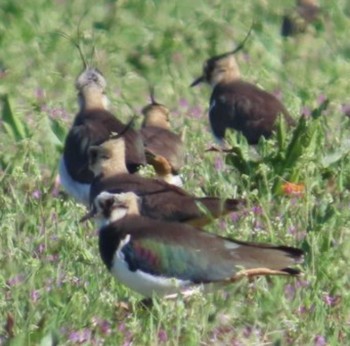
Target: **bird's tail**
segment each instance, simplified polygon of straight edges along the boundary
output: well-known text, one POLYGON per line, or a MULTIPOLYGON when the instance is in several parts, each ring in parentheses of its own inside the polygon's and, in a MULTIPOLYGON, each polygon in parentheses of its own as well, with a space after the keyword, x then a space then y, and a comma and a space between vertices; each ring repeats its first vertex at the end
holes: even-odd
POLYGON ((300 270, 291 267, 304 261, 304 254, 303 250, 297 248, 285 246, 274 246, 272 245, 234 241, 227 239, 225 247, 229 249, 231 246, 230 256, 238 267, 242 266, 242 270, 237 272, 238 273, 228 280, 231 281, 235 281, 245 277, 249 277, 269 275, 281 275, 296 276, 300 274, 300 270))

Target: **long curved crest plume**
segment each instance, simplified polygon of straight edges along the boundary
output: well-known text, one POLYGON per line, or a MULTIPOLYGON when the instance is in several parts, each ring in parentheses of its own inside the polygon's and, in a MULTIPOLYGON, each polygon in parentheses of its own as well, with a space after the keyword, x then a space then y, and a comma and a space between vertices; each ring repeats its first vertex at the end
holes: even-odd
POLYGON ((64 32, 60 31, 58 31, 58 34, 69 41, 77 48, 81 59, 83 63, 84 69, 87 69, 89 66, 87 62, 81 47, 80 43, 73 39, 71 36, 64 32))
POLYGON ((133 115, 131 119, 129 121, 125 126, 121 132, 117 133, 111 133, 111 134, 108 140, 115 139, 117 139, 123 136, 126 132, 130 130, 130 129, 134 123, 136 116, 137 115, 133 115))
POLYGON ((236 48, 231 51, 221 54, 210 59, 211 60, 215 60, 223 58, 230 55, 234 54, 243 49, 247 41, 250 36, 254 26, 255 22, 253 21, 250 27, 248 32, 245 37, 239 44, 236 48))
POLYGON ((253 21, 248 31, 248 32, 243 40, 231 53, 232 54, 234 54, 240 50, 244 48, 244 46, 250 36, 254 26, 255 22, 256 21, 253 21))
POLYGON ((153 105, 159 105, 159 104, 155 99, 155 87, 153 85, 149 85, 149 94, 152 106, 153 105))
POLYGON ((120 96, 124 102, 127 107, 132 111, 133 114, 134 112, 133 118, 135 118, 137 113, 139 112, 134 108, 125 95, 121 90, 120 92, 120 96))
POLYGON ((78 22, 77 28, 77 32, 76 34, 77 38, 75 40, 73 37, 66 33, 62 31, 57 31, 58 34, 62 37, 66 39, 70 42, 76 47, 78 51, 85 70, 89 68, 92 63, 93 58, 95 54, 95 46, 93 43, 91 54, 90 62, 89 64, 86 58, 81 45, 82 37, 80 28, 81 26, 82 21, 85 16, 87 12, 86 10, 85 12, 80 18, 78 22))

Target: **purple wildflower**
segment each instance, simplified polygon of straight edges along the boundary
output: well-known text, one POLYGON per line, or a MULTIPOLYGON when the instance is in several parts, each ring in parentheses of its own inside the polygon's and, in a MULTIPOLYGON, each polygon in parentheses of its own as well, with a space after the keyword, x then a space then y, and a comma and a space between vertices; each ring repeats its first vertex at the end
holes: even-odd
POLYGON ((126 327, 125 323, 121 323, 118 327, 117 329, 122 333, 124 337, 124 341, 122 345, 124 346, 128 346, 132 344, 132 334, 126 327))
POLYGON ((59 254, 50 254, 52 255, 48 255, 46 258, 48 262, 58 262, 59 260, 59 254))
POLYGON ((310 117, 311 113, 311 109, 307 106, 303 106, 300 111, 301 115, 305 117, 310 117))
POLYGON ((109 335, 111 332, 111 327, 110 323, 106 320, 102 320, 104 321, 101 321, 100 325, 99 325, 101 333, 104 335, 109 335))
POLYGON ((253 206, 251 210, 252 210, 252 212, 256 215, 261 215, 262 213, 262 207, 258 205, 254 205, 256 206, 253 206))
POLYGON ((20 284, 24 281, 25 278, 23 274, 19 274, 11 278, 6 282, 8 286, 16 286, 20 284))
POLYGON ((32 197, 35 199, 40 199, 41 195, 42 195, 41 191, 37 189, 38 190, 33 191, 32 193, 32 197))
POLYGON ((333 307, 334 306, 338 303, 339 299, 339 296, 332 296, 328 294, 326 294, 323 296, 323 300, 326 305, 329 306, 333 307))
POLYGON ((49 110, 50 117, 53 119, 67 119, 68 117, 68 113, 64 110, 66 109, 60 108, 53 108, 49 110))
POLYGON ((77 343, 81 344, 91 340, 91 330, 87 328, 85 328, 83 329, 78 331, 74 331, 69 334, 69 340, 75 343, 77 343))
POLYGON ((189 104, 187 100, 183 98, 182 97, 179 101, 179 106, 183 108, 188 108, 189 106, 189 104))
POLYGON ((323 346, 327 345, 327 343, 325 337, 320 335, 316 335, 318 336, 315 336, 314 341, 314 345, 317 346, 323 346))
POLYGON ((165 330, 159 330, 158 335, 158 339, 160 343, 164 343, 168 341, 168 336, 165 330))
POLYGON ((45 244, 44 243, 40 243, 37 248, 35 252, 40 256, 42 254, 43 254, 46 248, 45 244))
POLYGON ((30 294, 31 301, 34 303, 35 303, 39 300, 40 296, 40 294, 38 290, 32 290, 30 294))
POLYGON ((199 106, 195 106, 191 108, 189 112, 191 117, 198 119, 202 117, 202 110, 199 106))
POLYGON ((43 99, 44 99, 45 94, 43 89, 39 88, 38 87, 35 91, 35 95, 36 99, 40 100, 43 99))
POLYGON ((310 286, 310 282, 306 280, 297 280, 295 283, 296 288, 305 288, 309 286, 310 286))
POLYGON ((225 220, 220 220, 219 225, 220 229, 225 230, 227 228, 227 224, 225 220))
POLYGON ((230 215, 231 221, 235 223, 239 221, 241 216, 239 212, 232 212, 230 215))
POLYGON ((264 226, 263 228, 263 223, 256 219, 255 221, 254 219, 253 226, 254 230, 263 230, 264 226))
POLYGON ((312 313, 314 310, 314 305, 309 306, 311 307, 307 307, 303 305, 301 306, 297 309, 297 312, 300 314, 312 313))
POLYGON ((224 168, 224 162, 222 158, 223 157, 216 157, 215 159, 214 166, 217 171, 222 171, 224 168))
POLYGON ((251 326, 246 326, 243 331, 243 335, 245 338, 249 338, 251 336, 253 329, 251 326))
POLYGON ((285 295, 288 300, 293 300, 295 296, 295 290, 296 292, 295 286, 291 284, 287 284, 284 289, 284 291, 285 295))
POLYGON ((281 89, 276 89, 272 91, 272 94, 280 101, 282 101, 283 95, 281 89))
POLYGON ((98 317, 94 317, 92 320, 92 323, 94 327, 99 327, 101 334, 105 335, 109 335, 111 332, 111 323, 106 320, 104 320, 98 317))
POLYGON ((342 103, 341 108, 342 114, 343 112, 345 116, 350 117, 350 105, 348 102, 347 104, 343 104, 342 103))
POLYGON ((322 105, 327 99, 326 95, 322 94, 319 94, 317 98, 317 101, 318 105, 322 105))
POLYGON ((296 228, 297 227, 292 226, 286 231, 290 234, 294 236, 296 240, 300 241, 304 239, 306 237, 307 233, 306 231, 301 231, 296 228))

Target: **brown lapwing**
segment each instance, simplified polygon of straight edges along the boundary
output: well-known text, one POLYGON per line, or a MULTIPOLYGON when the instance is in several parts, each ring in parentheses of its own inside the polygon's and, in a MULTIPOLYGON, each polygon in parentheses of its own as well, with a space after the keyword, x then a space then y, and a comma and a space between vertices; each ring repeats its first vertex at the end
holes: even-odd
MULTIPOLYGON (((85 69, 78 77, 76 81, 76 87, 78 94, 80 109, 66 138, 64 149, 63 156, 60 162, 59 171, 61 183, 66 191, 78 201, 89 206, 89 196, 90 186, 94 176, 88 165, 88 150, 91 145, 97 145, 108 139, 112 133, 117 133, 122 131, 126 126, 114 116, 107 108, 107 98, 105 94, 106 84, 106 80, 102 74, 98 69, 88 66, 84 61, 85 69)), ((129 173, 133 173, 137 171, 140 166, 146 163, 142 138, 137 130, 129 129, 125 135, 126 147, 126 154, 123 155, 129 173)))
POLYGON ((182 181, 179 172, 184 163, 184 156, 183 143, 181 137, 177 134, 171 131, 171 127, 169 118, 170 112, 166 106, 155 101, 153 87, 150 93, 151 99, 151 103, 146 106, 141 110, 144 117, 141 130, 140 131, 145 148, 147 162, 153 166, 157 175, 157 177, 171 184, 182 186, 182 181))
POLYGON ((293 266, 303 261, 303 251, 297 248, 239 241, 205 232, 189 225, 173 222, 167 222, 151 219, 140 215, 139 209, 142 205, 142 201, 133 192, 117 194, 102 192, 95 200, 95 209, 97 216, 104 221, 99 231, 99 247, 101 258, 108 269, 116 279, 131 289, 148 298, 155 295, 168 297, 181 293, 187 296, 197 288, 206 288, 210 284, 223 285, 238 281, 243 278, 271 275, 296 276, 301 272, 293 266))
POLYGON ((123 156, 125 149, 124 136, 115 136, 118 137, 107 141, 99 146, 91 146, 89 150, 90 162, 90 170, 94 172, 95 178, 91 184, 90 199, 91 205, 96 197, 102 192, 118 193, 131 191, 140 196, 141 203, 141 207, 140 211, 141 215, 160 220, 186 222, 197 226, 204 225, 210 222, 214 219, 227 214, 231 212, 241 210, 245 204, 245 200, 233 199, 223 199, 212 197, 205 197, 201 198, 193 196, 179 187, 169 184, 162 180, 142 177, 137 175, 132 175, 128 173, 123 156))
POLYGON ((292 125, 294 122, 284 105, 272 94, 251 83, 245 81, 241 79, 240 71, 237 63, 234 54, 241 49, 249 34, 235 50, 219 55, 212 57, 205 62, 203 68, 203 74, 192 83, 191 87, 195 86, 202 82, 210 84, 212 88, 209 107, 209 118, 211 129, 216 140, 223 145, 226 131, 228 128, 240 131, 246 138, 249 144, 257 144, 261 137, 270 137, 275 127, 276 121, 279 115, 283 115, 288 125, 292 125))
POLYGON ((296 7, 287 11, 284 15, 282 21, 281 30, 281 34, 283 37, 294 36, 298 34, 302 33, 306 31, 309 24, 316 21, 320 17, 321 9, 319 5, 317 0, 296 0, 296 7))

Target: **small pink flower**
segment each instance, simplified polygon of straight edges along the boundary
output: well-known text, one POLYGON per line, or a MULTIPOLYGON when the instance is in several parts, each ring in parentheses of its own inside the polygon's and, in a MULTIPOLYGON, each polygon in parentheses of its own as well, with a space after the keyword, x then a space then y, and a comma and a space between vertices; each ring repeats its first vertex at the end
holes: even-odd
POLYGON ((322 105, 327 99, 327 97, 323 94, 319 94, 318 99, 317 97, 317 101, 318 105, 322 105))
POLYGON ((179 106, 183 108, 188 108, 189 106, 189 104, 187 100, 183 98, 182 97, 179 101, 179 106))
POLYGON ((168 337, 166 331, 164 330, 159 330, 158 335, 158 339, 160 343, 164 343, 168 341, 168 337))
POLYGON ((221 171, 223 170, 225 165, 223 159, 220 157, 216 157, 215 160, 214 166, 216 170, 217 171, 221 171))
POLYGON ((40 296, 40 294, 38 290, 34 290, 32 291, 31 292, 30 297, 33 303, 35 303, 39 300, 40 296))
POLYGON ((191 117, 198 119, 201 118, 203 113, 202 110, 199 106, 195 106, 191 108, 189 112, 191 117))
POLYGON ((302 107, 300 111, 301 115, 305 117, 309 117, 311 114, 311 109, 307 106, 303 106, 305 107, 302 107))
POLYGON ((326 294, 323 296, 323 300, 326 305, 329 306, 333 307, 334 306, 339 302, 340 298, 339 296, 332 296, 328 294, 326 294))
POLYGON ((327 345, 327 343, 325 337, 320 335, 317 335, 314 339, 314 345, 317 346, 323 346, 327 345))
POLYGON ((20 284, 25 280, 24 275, 20 274, 17 275, 11 278, 7 281, 7 285, 10 286, 16 286, 20 284))
POLYGON ((342 114, 343 112, 345 116, 350 117, 350 104, 348 103, 346 104, 342 104, 341 108, 342 114))
POLYGON ((41 195, 42 195, 40 190, 36 190, 32 192, 32 197, 35 199, 40 199, 41 195))

